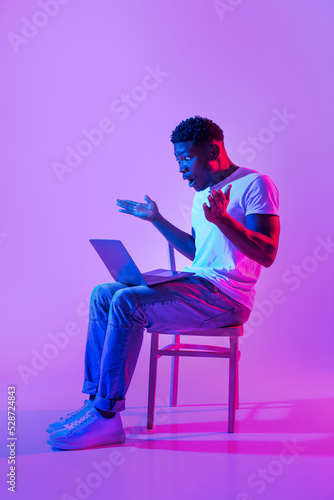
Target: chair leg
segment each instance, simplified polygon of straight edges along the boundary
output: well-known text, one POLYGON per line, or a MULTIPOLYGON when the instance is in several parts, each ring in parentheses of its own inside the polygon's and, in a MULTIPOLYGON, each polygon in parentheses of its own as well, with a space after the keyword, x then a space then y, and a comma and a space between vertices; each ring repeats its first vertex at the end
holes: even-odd
POLYGON ((229 389, 228 412, 228 432, 233 434, 234 430, 235 415, 236 393, 237 364, 238 346, 238 337, 230 337, 230 347, 229 370, 229 389))
POLYGON ((154 421, 155 396, 156 389, 157 367, 157 355, 159 334, 152 334, 151 341, 150 361, 149 372, 149 378, 148 401, 147 428, 148 429, 153 429, 154 421))
MULTIPOLYGON (((178 383, 179 367, 179 356, 172 356, 171 367, 171 374, 170 397, 170 406, 174 408, 177 404, 178 383)), ((173 343, 180 343, 180 335, 174 335, 173 338, 173 343)))
POLYGON ((236 368, 236 377, 235 402, 235 409, 239 409, 239 356, 237 351, 236 368))

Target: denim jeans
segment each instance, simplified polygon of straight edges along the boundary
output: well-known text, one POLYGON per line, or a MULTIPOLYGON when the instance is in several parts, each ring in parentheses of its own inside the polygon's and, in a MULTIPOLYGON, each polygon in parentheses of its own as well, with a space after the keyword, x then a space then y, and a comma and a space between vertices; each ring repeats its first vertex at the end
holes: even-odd
POLYGON ((125 409, 125 396, 135 368, 143 340, 144 328, 158 329, 161 334, 170 330, 180 332, 244 324, 250 315, 250 310, 221 291, 214 285, 204 278, 196 276, 191 276, 174 281, 149 287, 143 286, 127 286, 118 282, 103 284, 94 288, 91 296, 85 358, 85 369, 83 393, 95 395, 94 406, 102 410, 113 411, 121 411, 125 409))

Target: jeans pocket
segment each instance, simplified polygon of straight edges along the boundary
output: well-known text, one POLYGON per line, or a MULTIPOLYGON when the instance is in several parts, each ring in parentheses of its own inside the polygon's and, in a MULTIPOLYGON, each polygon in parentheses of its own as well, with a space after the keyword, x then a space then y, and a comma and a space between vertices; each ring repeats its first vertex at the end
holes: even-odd
POLYGON ((231 310, 225 312, 212 318, 203 321, 200 327, 200 330, 205 329, 211 329, 228 326, 236 326, 241 323, 238 323, 238 317, 237 313, 235 309, 231 309, 231 310))
POLYGON ((222 293, 215 285, 205 278, 201 277, 199 279, 201 280, 203 285, 212 293, 214 294, 218 294, 222 293))

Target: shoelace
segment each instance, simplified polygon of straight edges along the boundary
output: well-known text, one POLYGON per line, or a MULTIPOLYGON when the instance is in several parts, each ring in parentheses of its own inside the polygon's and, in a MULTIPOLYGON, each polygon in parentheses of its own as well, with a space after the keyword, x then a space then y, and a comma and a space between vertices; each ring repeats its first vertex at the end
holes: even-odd
POLYGON ((78 428, 88 421, 94 419, 94 415, 89 411, 77 420, 74 421, 69 424, 65 424, 65 427, 70 430, 74 430, 74 429, 78 428))
POLYGON ((89 402, 90 401, 86 400, 81 408, 79 408, 79 409, 69 413, 67 415, 64 419, 65 420, 70 417, 72 417, 76 415, 81 412, 81 411, 87 407, 87 405, 89 402))

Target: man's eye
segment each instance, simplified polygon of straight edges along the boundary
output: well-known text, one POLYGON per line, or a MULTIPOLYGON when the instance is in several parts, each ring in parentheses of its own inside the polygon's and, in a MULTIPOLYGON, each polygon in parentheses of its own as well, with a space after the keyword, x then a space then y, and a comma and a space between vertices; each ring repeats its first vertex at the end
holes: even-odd
POLYGON ((185 156, 183 160, 176 160, 180 166, 183 162, 191 161, 189 160, 191 160, 191 157, 187 156, 186 158, 185 156))

